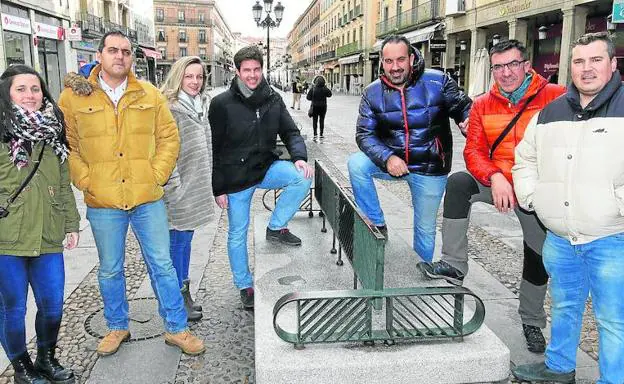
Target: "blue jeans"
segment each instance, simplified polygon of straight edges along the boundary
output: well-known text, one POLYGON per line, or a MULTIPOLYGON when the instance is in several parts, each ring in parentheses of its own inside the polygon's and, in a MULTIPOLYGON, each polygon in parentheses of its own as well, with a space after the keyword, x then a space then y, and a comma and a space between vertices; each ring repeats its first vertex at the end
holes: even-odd
POLYGON ((145 203, 128 211, 105 208, 87 208, 87 218, 90 222, 99 256, 100 266, 98 277, 101 295, 104 303, 104 316, 110 330, 127 330, 129 322, 124 270, 125 244, 128 227, 130 225, 139 243, 155 295, 159 304, 159 313, 163 319, 166 332, 177 333, 187 329, 187 317, 169 250, 170 245, 168 223, 165 205, 162 199, 155 202, 145 203))
POLYGON ((392 176, 378 167, 362 152, 358 152, 351 155, 348 160, 348 169, 356 203, 358 206, 374 225, 379 226, 385 225, 384 215, 380 205, 379 198, 372 178, 387 180, 403 180, 408 183, 411 193, 413 209, 413 225, 414 229, 413 242, 413 249, 424 261, 431 262, 435 246, 436 222, 437 214, 447 181, 447 175, 439 176, 427 176, 414 173, 398 178, 392 176))
POLYGON ((170 252, 174 268, 175 268, 179 286, 181 289, 184 280, 188 280, 189 276, 189 271, 191 251, 191 245, 194 231, 188 231, 170 230, 170 252))
POLYGON ((279 160, 273 163, 270 167, 261 183, 239 192, 228 194, 228 219, 229 223, 228 234, 228 252, 231 270, 233 275, 233 282, 238 289, 253 287, 253 279, 249 269, 247 243, 247 235, 250 219, 250 212, 251 202, 254 192, 257 188, 266 189, 274 189, 283 188, 268 225, 271 230, 277 230, 285 228, 298 209, 309 190, 311 183, 311 179, 306 179, 301 172, 297 170, 292 162, 279 160))
POLYGON ((42 254, 38 257, 22 257, 6 255, 0 255, 0 342, 9 359, 12 360, 27 351, 26 344, 25 321, 28 287, 29 282, 32 288, 37 307, 35 326, 37 338, 37 347, 42 348, 50 348, 56 345, 58 333, 62 318, 63 298, 65 277, 63 255, 62 253, 42 254))
POLYGON ((551 339, 545 353, 547 366, 554 371, 566 373, 574 370, 576 366, 576 353, 581 331, 583 314, 588 294, 591 293, 594 315, 598 324, 599 338, 599 368, 601 377, 597 383, 602 384, 624 384, 624 317, 624 247, 624 233, 608 236, 582 245, 572 245, 568 240, 558 236, 549 231, 544 244, 543 253, 544 265, 551 279, 552 313, 552 322, 551 339))

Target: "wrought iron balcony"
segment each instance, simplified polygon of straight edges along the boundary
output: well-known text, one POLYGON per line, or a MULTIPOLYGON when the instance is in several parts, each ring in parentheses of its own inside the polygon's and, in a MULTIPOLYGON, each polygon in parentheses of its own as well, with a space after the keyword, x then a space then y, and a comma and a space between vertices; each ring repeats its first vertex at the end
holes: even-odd
POLYGON ((158 24, 173 24, 178 25, 201 26, 205 26, 210 27, 214 26, 214 25, 211 19, 199 18, 193 18, 187 17, 183 20, 176 17, 164 17, 162 18, 158 18, 154 21, 158 24))
POLYGON ((322 62, 330 60, 335 58, 336 56, 336 51, 334 50, 332 50, 316 56, 316 61, 318 62, 322 62))
POLYGON ((342 57, 356 53, 361 51, 362 47, 359 41, 355 41, 355 42, 350 43, 337 48, 336 52, 336 56, 338 57, 342 57))
POLYGON ((423 25, 430 24, 435 21, 443 19, 440 7, 440 0, 432 0, 428 2, 421 4, 410 10, 404 12, 399 15, 377 23, 376 30, 376 36, 379 38, 392 33, 400 33, 415 29, 423 25))
POLYGON ((78 20, 83 33, 88 34, 92 34, 100 35, 105 33, 105 31, 102 18, 96 16, 86 12, 80 12, 76 15, 76 19, 78 20))

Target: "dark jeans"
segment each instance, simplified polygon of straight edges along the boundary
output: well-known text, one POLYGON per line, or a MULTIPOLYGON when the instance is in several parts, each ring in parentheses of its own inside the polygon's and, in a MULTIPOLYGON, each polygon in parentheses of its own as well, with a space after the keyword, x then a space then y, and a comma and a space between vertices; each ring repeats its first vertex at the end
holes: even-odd
POLYGON ((49 348, 55 346, 62 317, 63 299, 65 277, 63 253, 43 254, 38 257, 22 257, 6 255, 0 255, 0 342, 7 356, 11 361, 26 351, 26 341, 25 326, 26 304, 29 282, 32 289, 37 307, 35 326, 37 338, 37 347, 42 348, 49 348))
POLYGON ((182 288, 183 281, 189 279, 189 271, 192 239, 195 231, 188 231, 170 230, 170 251, 173 265, 175 269, 180 288, 182 288))
POLYGON ((327 106, 314 106, 313 109, 313 118, 312 116, 313 124, 313 132, 314 136, 317 136, 317 127, 319 123, 319 119, 320 121, 320 135, 323 136, 324 128, 324 124, 325 118, 327 111, 327 106))

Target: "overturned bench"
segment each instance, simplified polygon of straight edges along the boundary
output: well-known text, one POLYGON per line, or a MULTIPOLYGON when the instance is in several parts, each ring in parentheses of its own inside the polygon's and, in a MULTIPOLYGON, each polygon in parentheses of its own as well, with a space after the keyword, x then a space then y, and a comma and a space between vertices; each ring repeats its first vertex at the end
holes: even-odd
POLYGON ((263 230, 269 213, 256 216, 255 245, 256 300, 255 319, 256 377, 258 383, 342 383, 365 382, 390 383, 448 383, 497 382, 508 378, 509 350, 483 323, 483 303, 467 289, 424 279, 416 266, 418 258, 411 248, 399 239, 386 240, 357 210, 348 192, 318 162, 316 170, 315 196, 325 214, 325 220, 335 232, 339 248, 349 263, 339 267, 327 250, 332 247, 332 237, 320 232, 324 225, 322 220, 297 217, 290 222, 289 228, 303 239, 302 247, 295 248, 266 243, 263 230))

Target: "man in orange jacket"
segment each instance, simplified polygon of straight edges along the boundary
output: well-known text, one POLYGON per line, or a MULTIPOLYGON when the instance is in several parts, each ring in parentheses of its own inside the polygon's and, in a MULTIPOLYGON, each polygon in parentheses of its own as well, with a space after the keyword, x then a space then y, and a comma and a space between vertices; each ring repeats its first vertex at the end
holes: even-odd
POLYGON ((468 172, 457 172, 449 177, 444 202, 442 233, 442 257, 440 261, 422 265, 423 272, 430 278, 444 279, 456 285, 461 285, 468 271, 467 236, 471 206, 474 202, 483 202, 494 205, 500 213, 515 211, 522 227, 524 242, 524 263, 519 295, 519 310, 529 351, 539 353, 545 351, 545 341, 541 331, 546 325, 546 316, 543 306, 547 287, 548 277, 542 262, 542 247, 545 237, 545 229, 534 214, 524 211, 518 207, 512 182, 511 169, 514 164, 514 149, 523 137, 525 128, 532 117, 546 105, 565 92, 565 87, 552 84, 533 70, 525 47, 518 40, 507 40, 494 45, 490 51, 491 70, 495 83, 489 91, 475 100, 470 114, 464 156, 468 172))

